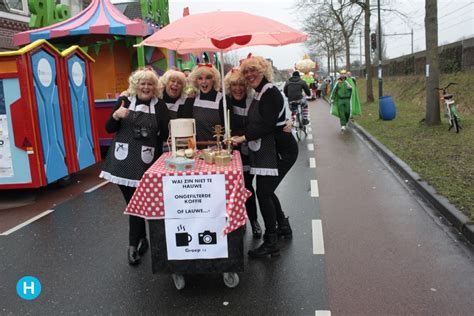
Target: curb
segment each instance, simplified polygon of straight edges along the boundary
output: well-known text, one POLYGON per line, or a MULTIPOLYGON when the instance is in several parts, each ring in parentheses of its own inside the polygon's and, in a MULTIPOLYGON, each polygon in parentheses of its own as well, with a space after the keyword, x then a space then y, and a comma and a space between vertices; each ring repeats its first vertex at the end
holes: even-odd
POLYGON ((352 123, 351 126, 368 141, 372 144, 388 163, 393 166, 396 170, 400 172, 403 177, 408 180, 427 202, 428 202, 444 216, 460 233, 464 235, 471 244, 474 244, 474 223, 464 214, 454 206, 444 197, 436 193, 435 189, 420 178, 420 176, 410 168, 407 164, 394 154, 386 147, 372 136, 366 130, 356 123, 352 123))

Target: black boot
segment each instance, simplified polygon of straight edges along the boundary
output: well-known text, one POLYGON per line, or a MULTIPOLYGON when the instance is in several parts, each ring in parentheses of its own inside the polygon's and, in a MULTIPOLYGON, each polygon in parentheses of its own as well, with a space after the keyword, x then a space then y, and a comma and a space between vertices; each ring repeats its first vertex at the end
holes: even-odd
POLYGON ((280 251, 277 243, 278 241, 278 237, 276 233, 270 234, 266 233, 263 238, 264 242, 257 248, 253 250, 249 250, 248 253, 249 256, 255 258, 261 258, 265 257, 269 255, 272 257, 278 256, 280 255, 280 251))
POLYGON ((137 247, 138 254, 141 256, 145 254, 149 248, 149 244, 147 238, 141 238, 137 247))
POLYGON ((135 246, 129 246, 128 251, 128 256, 127 254, 129 264, 132 265, 136 265, 140 263, 141 258, 135 246))
POLYGON ((284 219, 280 220, 278 220, 277 233, 278 236, 281 237, 289 239, 292 239, 292 230, 289 223, 289 217, 285 217, 284 219))
POLYGON ((261 238, 262 234, 262 230, 259 224, 258 220, 251 220, 250 222, 252 229, 253 237, 256 238, 261 238))

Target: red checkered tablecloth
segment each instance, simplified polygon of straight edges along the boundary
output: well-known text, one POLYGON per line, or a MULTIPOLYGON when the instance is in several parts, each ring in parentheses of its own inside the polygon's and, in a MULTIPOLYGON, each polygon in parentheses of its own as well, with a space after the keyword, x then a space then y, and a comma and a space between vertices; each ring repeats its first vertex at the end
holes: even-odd
POLYGON ((162 176, 214 175, 215 174, 225 174, 226 208, 228 218, 228 225, 223 233, 227 234, 244 225, 247 217, 245 205, 245 202, 251 194, 245 187, 241 157, 238 151, 234 151, 231 164, 224 167, 219 167, 214 164, 210 165, 205 163, 204 160, 196 159, 195 164, 195 169, 191 170, 181 171, 166 169, 165 164, 165 160, 171 157, 171 152, 164 153, 145 173, 142 178, 136 191, 126 209, 125 214, 137 216, 147 219, 161 219, 165 218, 165 214, 162 176))

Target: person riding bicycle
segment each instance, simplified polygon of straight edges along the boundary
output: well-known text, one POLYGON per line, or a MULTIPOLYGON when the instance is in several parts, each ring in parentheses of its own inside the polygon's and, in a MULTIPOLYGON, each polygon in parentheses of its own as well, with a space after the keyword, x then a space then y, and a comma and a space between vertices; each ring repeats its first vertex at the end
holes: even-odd
POLYGON ((302 91, 303 89, 307 96, 311 96, 311 92, 306 82, 300 78, 300 74, 298 71, 294 71, 292 75, 285 84, 284 89, 284 93, 287 98, 290 105, 290 109, 293 110, 291 103, 293 101, 300 101, 302 105, 301 104, 302 112, 303 124, 306 125, 309 123, 308 116, 308 104, 306 99, 303 95, 302 91))

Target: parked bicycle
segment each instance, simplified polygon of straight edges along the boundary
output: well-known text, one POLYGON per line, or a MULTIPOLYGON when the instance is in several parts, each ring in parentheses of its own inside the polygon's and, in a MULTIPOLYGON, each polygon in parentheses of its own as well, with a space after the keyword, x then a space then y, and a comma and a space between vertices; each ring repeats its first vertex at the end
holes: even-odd
POLYGON ((295 100, 297 101, 293 101, 289 102, 289 106, 292 114, 291 115, 292 122, 295 133, 298 140, 301 140, 302 138, 307 136, 307 132, 306 127, 303 123, 302 110, 303 102, 305 101, 301 100, 295 100))
POLYGON ((437 90, 442 91, 441 101, 442 100, 443 100, 445 105, 446 114, 448 118, 449 125, 448 131, 450 131, 453 127, 456 133, 458 133, 462 128, 460 125, 460 117, 457 111, 453 97, 453 94, 448 93, 448 89, 451 85, 455 85, 458 83, 450 82, 446 87, 440 88, 434 88, 437 90))

